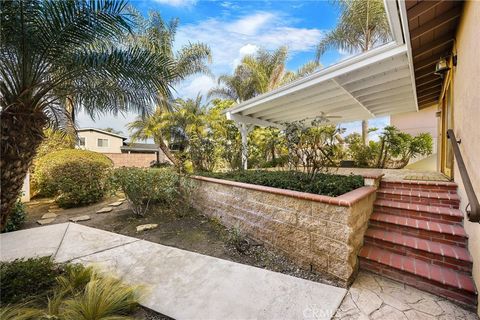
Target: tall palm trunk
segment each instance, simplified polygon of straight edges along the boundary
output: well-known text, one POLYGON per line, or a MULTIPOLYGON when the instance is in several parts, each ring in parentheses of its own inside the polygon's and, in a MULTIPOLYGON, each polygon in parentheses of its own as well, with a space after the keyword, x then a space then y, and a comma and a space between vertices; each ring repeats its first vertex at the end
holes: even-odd
POLYGON ((9 108, 1 112, 0 127, 1 134, 0 149, 1 153, 0 168, 0 179, 1 183, 0 194, 1 203, 0 224, 0 230, 3 230, 14 205, 18 198, 22 189, 24 180, 38 148, 44 138, 43 129, 48 121, 42 112, 29 112, 25 105, 18 105, 13 105, 9 108))

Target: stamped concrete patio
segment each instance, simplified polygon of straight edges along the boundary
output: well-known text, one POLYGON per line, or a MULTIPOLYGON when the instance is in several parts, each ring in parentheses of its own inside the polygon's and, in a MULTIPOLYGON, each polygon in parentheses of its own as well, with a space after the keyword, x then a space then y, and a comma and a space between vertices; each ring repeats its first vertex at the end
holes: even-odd
POLYGON ((19 257, 52 256, 59 262, 69 261, 97 265, 101 270, 113 272, 130 283, 143 285, 145 293, 141 304, 151 309, 176 319, 331 319, 383 319, 387 320, 398 319, 413 320, 434 319, 477 320, 477 315, 444 299, 368 272, 361 272, 349 290, 326 285, 195 253, 72 223, 63 223, 0 235, 0 256, 2 261, 8 261, 19 257))

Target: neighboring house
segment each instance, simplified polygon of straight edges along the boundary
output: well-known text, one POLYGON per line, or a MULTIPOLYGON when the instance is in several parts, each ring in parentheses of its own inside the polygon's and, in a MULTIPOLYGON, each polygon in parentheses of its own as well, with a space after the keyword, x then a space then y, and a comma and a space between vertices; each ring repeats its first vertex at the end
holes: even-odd
POLYGON ((169 161, 168 159, 156 144, 140 143, 127 143, 127 138, 121 135, 94 128, 82 128, 77 130, 78 135, 77 148, 103 153, 113 161, 115 167, 149 167, 156 162, 164 163, 169 161))
POLYGON ((77 148, 84 149, 101 153, 122 153, 121 148, 124 144, 127 138, 117 134, 94 128, 82 128, 77 130, 78 135, 77 148))

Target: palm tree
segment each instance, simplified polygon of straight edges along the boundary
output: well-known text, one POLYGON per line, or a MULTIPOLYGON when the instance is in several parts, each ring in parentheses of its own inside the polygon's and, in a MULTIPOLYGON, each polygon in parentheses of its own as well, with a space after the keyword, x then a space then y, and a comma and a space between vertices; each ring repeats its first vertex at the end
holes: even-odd
MULTIPOLYGON (((389 25, 382 0, 337 0, 336 2, 340 8, 341 12, 339 21, 335 29, 331 30, 319 44, 317 48, 317 62, 327 49, 333 48, 346 51, 351 53, 368 51, 374 47, 386 42, 391 38, 389 25)), ((368 120, 362 120, 362 136, 365 146, 368 142, 368 120)))
POLYGON ((84 0, 61 1, 47 0, 13 0, 2 2, 0 14, 2 40, 0 44, 0 55, 1 159, 0 163, 1 179, 1 211, 0 228, 3 228, 20 191, 26 174, 38 147, 44 138, 44 127, 65 128, 69 122, 70 115, 66 108, 83 108, 91 117, 99 113, 131 111, 147 113, 158 98, 159 91, 164 96, 170 96, 170 81, 176 78, 174 65, 169 57, 153 53, 125 42, 125 37, 134 26, 126 11, 126 2, 113 0, 92 1, 84 0))
POLYGON ((259 50, 256 54, 245 56, 235 70, 233 75, 221 75, 218 79, 219 87, 210 90, 208 96, 212 96, 232 100, 238 103, 275 89, 287 83, 312 73, 320 67, 319 63, 315 61, 308 62, 302 66, 296 71, 286 71, 286 61, 288 54, 287 47, 283 46, 271 52, 264 49, 259 50))
MULTIPOLYGON (((130 38, 130 41, 148 50, 163 56, 167 56, 173 63, 173 68, 177 77, 171 79, 172 86, 191 75, 198 74, 211 74, 207 64, 211 62, 212 56, 210 48, 206 44, 200 43, 190 43, 184 46, 179 51, 174 50, 175 37, 179 23, 178 19, 173 19, 168 23, 164 21, 159 13, 154 11, 149 13, 148 19, 146 19, 139 13, 132 9, 132 13, 136 22, 140 26, 135 35, 130 38)), ((172 111, 172 101, 169 96, 162 96, 162 92, 159 92, 162 99, 155 112, 149 119, 142 116, 138 118, 128 127, 136 133, 131 138, 138 139, 144 139, 153 138, 155 142, 167 157, 176 165, 177 161, 162 137, 162 113, 168 111, 172 111)))

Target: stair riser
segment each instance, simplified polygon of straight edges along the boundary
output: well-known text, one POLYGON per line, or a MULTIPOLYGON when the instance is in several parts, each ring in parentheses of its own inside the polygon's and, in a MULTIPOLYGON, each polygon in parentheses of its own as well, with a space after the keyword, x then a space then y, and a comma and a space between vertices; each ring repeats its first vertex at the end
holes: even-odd
POLYGON ((425 278, 391 268, 387 266, 374 261, 369 260, 360 257, 360 268, 369 271, 379 274, 391 279, 402 282, 417 288, 445 298, 453 300, 471 310, 474 310, 477 303, 477 297, 473 294, 467 291, 462 290, 446 285, 431 281, 425 278))
POLYGON ((459 201, 457 200, 442 199, 434 198, 419 197, 404 195, 388 194, 377 192, 377 199, 381 199, 386 200, 403 202, 405 203, 420 204, 434 206, 439 206, 457 209, 459 208, 459 201))
POLYGON ((444 215, 433 213, 417 211, 405 209, 396 208, 380 206, 374 205, 374 212, 389 214, 424 220, 431 221, 435 221, 440 223, 453 224, 461 224, 463 220, 463 217, 444 215))
POLYGON ((466 247, 467 243, 467 239, 465 237, 435 232, 430 231, 421 229, 413 228, 406 226, 401 226, 384 222, 378 221, 370 220, 369 225, 373 227, 379 228, 384 230, 396 232, 403 234, 417 237, 433 241, 436 241, 444 243, 461 247, 466 247))
POLYGON ((454 270, 462 272, 466 274, 471 274, 472 268, 472 263, 470 262, 459 260, 453 258, 447 257, 417 249, 385 241, 379 239, 371 238, 367 236, 365 239, 365 243, 377 247, 397 253, 402 255, 420 259, 430 263, 431 264, 437 265, 450 268, 454 270))
POLYGON ((387 182, 381 182, 380 186, 381 188, 385 188, 401 190, 422 191, 443 192, 455 194, 457 191, 457 186, 445 186, 423 185, 418 185, 406 184, 387 182))

